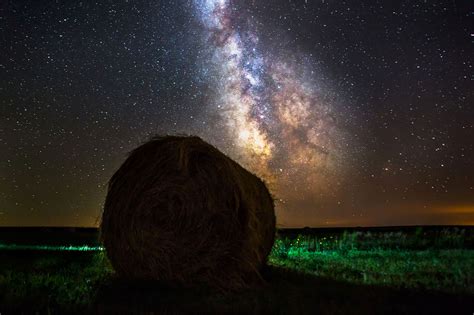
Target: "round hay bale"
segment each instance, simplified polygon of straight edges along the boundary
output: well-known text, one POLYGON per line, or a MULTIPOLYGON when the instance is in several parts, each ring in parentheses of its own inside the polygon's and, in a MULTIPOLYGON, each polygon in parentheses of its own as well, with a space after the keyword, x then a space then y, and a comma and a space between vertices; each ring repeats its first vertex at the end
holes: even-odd
POLYGON ((159 280, 183 286, 203 284, 224 289, 241 288, 261 279, 259 271, 265 262, 274 242, 275 230, 275 217, 273 200, 265 184, 256 176, 252 174, 218 150, 198 137, 176 136, 159 136, 133 150, 123 164, 110 179, 101 224, 101 238, 111 263, 118 275, 126 278, 159 280))

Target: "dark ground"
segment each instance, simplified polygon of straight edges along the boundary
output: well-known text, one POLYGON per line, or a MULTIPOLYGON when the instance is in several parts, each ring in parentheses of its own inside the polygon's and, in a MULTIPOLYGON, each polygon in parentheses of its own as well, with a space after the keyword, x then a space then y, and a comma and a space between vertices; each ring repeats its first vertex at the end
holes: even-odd
POLYGON ((223 313, 236 314, 244 313, 255 314, 418 314, 471 314, 474 309, 473 296, 450 295, 431 292, 420 292, 405 290, 396 290, 382 287, 353 285, 342 282, 299 274, 293 271, 269 266, 264 275, 267 283, 264 287, 234 294, 223 296, 187 291, 171 291, 165 288, 158 290, 154 284, 136 284, 132 286, 128 283, 112 282, 100 290, 94 307, 97 312, 112 313, 125 311, 146 313, 151 312, 170 314, 180 313, 191 314, 198 312, 219 314, 223 313))
MULTIPOLYGON (((120 280, 104 269, 107 265, 102 262, 103 252, 90 252, 4 250, 0 252, 0 314, 21 313, 61 314, 68 313, 111 313, 184 314, 206 313, 211 314, 266 314, 270 313, 279 314, 474 314, 474 295, 467 293, 452 294, 426 290, 398 289, 380 285, 361 285, 315 276, 290 269, 272 266, 267 267, 263 273, 266 283, 261 286, 238 292, 227 293, 215 292, 206 288, 192 289, 183 289, 173 288, 157 282, 135 282, 120 280)), ((85 243, 91 246, 97 245, 97 229, 52 229, 21 229, 0 229, 0 244, 14 241, 18 244, 81 245, 85 243)))

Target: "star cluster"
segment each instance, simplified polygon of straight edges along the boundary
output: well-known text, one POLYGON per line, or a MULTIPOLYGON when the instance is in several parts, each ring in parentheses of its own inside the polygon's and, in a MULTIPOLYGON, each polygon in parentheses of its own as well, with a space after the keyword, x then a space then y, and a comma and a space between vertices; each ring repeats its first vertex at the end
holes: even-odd
POLYGON ((474 52, 469 21, 470 9, 464 2, 437 1, 389 4, 383 1, 364 1, 354 5, 343 2, 307 1, 194 0, 190 1, 143 1, 116 3, 71 2, 49 3, 9 2, 1 10, 2 48, 0 93, 0 225, 96 225, 106 191, 107 180, 124 159, 126 153, 156 133, 199 134, 268 182, 276 201, 278 225, 286 226, 429 224, 474 224, 474 193, 472 56, 474 52))

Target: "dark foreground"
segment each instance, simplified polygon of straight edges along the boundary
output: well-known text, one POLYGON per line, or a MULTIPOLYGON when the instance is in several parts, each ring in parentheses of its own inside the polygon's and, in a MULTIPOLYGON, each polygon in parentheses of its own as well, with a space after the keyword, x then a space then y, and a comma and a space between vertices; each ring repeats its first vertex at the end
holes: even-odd
MULTIPOLYGON (((53 247, 45 247, 41 250, 20 250, 5 246, 0 252, 0 314, 35 313, 53 314, 76 313, 135 313, 174 314, 219 313, 282 314, 472 314, 474 310, 474 251, 472 247, 472 230, 440 230, 419 229, 403 231, 329 231, 297 231, 281 233, 276 243, 268 266, 263 273, 266 284, 239 292, 223 293, 204 288, 188 289, 171 288, 156 282, 143 283, 124 281, 116 278, 103 252, 99 250, 84 251, 54 250, 57 245, 78 245, 86 239, 90 249, 97 245, 93 237, 85 238, 72 233, 68 242, 64 236, 61 243, 56 236, 48 242, 48 236, 35 237, 37 245, 47 243, 53 247)), ((33 242, 25 238, 16 245, 26 245, 33 242)))

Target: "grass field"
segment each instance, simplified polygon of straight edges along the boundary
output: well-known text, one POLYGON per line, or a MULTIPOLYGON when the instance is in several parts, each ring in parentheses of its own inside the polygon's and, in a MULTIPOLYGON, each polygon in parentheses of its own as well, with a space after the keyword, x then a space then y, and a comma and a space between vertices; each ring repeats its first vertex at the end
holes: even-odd
POLYGON ((299 270, 309 274, 361 284, 368 284, 388 286, 396 288, 405 288, 424 289, 455 293, 465 293, 474 294, 474 253, 472 236, 462 229, 446 229, 424 232, 422 228, 417 228, 412 233, 396 232, 356 232, 324 235, 298 234, 292 237, 281 237, 276 240, 272 254, 269 260, 272 265, 299 270))
POLYGON ((52 313, 114 312, 148 312, 154 310, 167 313, 224 312, 243 313, 345 313, 428 313, 440 311, 466 313, 471 314, 474 310, 474 261, 473 234, 471 229, 451 228, 428 229, 419 228, 399 231, 371 230, 350 231, 296 230, 279 233, 269 260, 269 266, 264 270, 265 286, 225 295, 205 288, 191 290, 167 288, 157 283, 129 283, 116 278, 104 252, 93 243, 86 251, 72 251, 81 247, 57 247, 60 245, 38 247, 22 245, 2 244, 0 252, 0 314, 18 311, 52 313))

